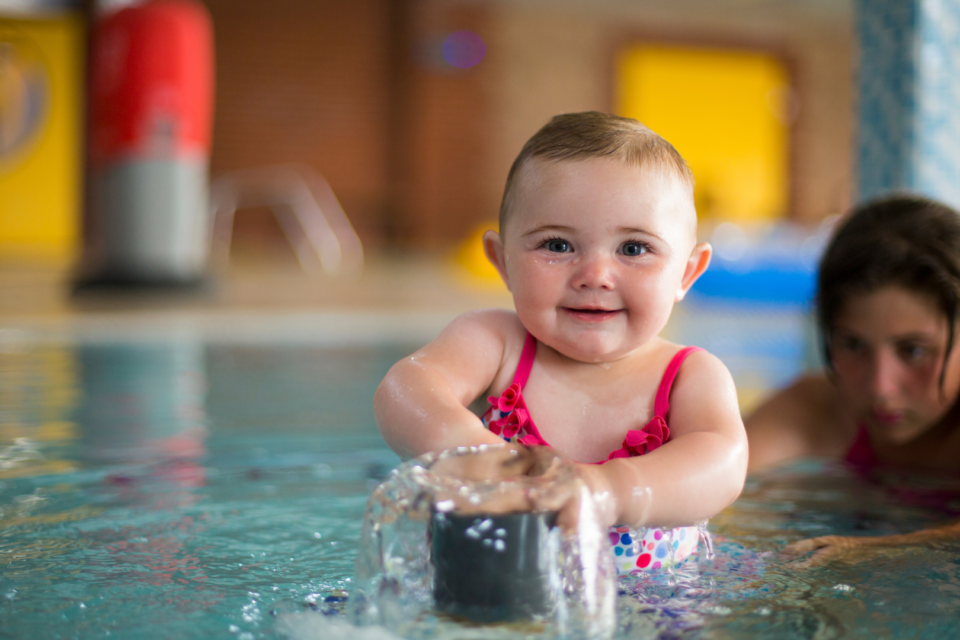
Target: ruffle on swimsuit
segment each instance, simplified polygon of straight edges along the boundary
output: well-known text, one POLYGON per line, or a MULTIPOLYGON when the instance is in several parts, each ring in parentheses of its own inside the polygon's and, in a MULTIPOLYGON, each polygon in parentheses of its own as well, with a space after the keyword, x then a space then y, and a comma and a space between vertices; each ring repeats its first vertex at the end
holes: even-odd
MULTIPOLYGON (((619 526, 610 528, 609 535, 619 576, 678 564, 697 551, 699 535, 697 527, 680 527, 672 529, 647 528, 635 529, 619 526)), ((484 425, 493 433, 502 437, 509 442, 517 442, 528 446, 549 445, 539 432, 526 406, 522 392, 531 372, 537 349, 537 340, 528 333, 512 382, 501 395, 488 397, 490 407, 482 418, 484 425)), ((601 464, 613 459, 639 456, 653 451, 669 440, 670 432, 666 419, 669 408, 669 397, 672 385, 685 359, 692 353, 703 350, 698 347, 686 347, 677 352, 668 365, 657 389, 654 405, 654 416, 640 429, 628 431, 620 448, 610 453, 606 459, 594 463, 601 464)))

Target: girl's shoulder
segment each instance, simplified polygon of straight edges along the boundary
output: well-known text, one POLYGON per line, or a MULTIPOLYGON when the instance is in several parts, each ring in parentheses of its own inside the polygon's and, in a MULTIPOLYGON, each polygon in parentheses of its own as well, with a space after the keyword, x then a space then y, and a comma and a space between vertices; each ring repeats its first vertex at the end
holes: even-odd
POLYGON ((778 420, 796 423, 797 427, 809 432, 817 433, 823 430, 834 431, 842 421, 841 401, 839 391, 833 382, 823 373, 814 373, 801 376, 786 387, 777 392, 761 405, 752 415, 779 414, 778 420))
POLYGON ((746 417, 745 422, 751 450, 750 467, 755 468, 769 466, 794 457, 810 456, 841 457, 855 436, 856 426, 850 421, 843 409, 838 389, 824 374, 808 374, 799 378, 764 401, 746 417))

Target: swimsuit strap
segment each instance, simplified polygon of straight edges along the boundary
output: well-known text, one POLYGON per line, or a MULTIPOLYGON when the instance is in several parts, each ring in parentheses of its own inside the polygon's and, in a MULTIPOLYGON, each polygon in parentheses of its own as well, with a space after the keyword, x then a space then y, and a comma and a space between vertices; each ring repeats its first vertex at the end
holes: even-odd
POLYGON ((529 377, 535 358, 537 347, 537 340, 527 331, 524 345, 512 383, 518 384, 522 390, 529 377))
POLYGON ((869 436, 863 424, 860 424, 854 442, 844 458, 845 462, 860 467, 873 467, 877 462, 876 455, 870 442, 869 436))
POLYGON ((672 385, 685 359, 691 354, 698 351, 703 351, 702 348, 695 346, 688 346, 678 351, 670 361, 663 375, 656 393, 654 407, 654 415, 665 419, 669 409, 669 398, 672 385))

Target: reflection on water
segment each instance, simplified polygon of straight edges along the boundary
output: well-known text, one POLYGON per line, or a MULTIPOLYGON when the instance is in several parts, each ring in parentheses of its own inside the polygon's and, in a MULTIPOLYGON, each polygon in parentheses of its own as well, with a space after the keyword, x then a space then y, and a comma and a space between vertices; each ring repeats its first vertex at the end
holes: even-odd
POLYGON ((169 458, 183 461, 200 458, 205 452, 203 441, 205 434, 204 396, 206 388, 204 348, 201 342, 181 340, 169 343, 85 345, 78 348, 80 398, 76 419, 80 427, 80 454, 84 459, 96 461, 128 461, 146 458, 169 458))
POLYGON ((0 342, 0 479, 49 473, 62 473, 72 469, 72 463, 59 457, 40 453, 41 443, 47 443, 50 449, 71 442, 76 436, 72 413, 76 400, 76 360, 74 350, 63 346, 46 346, 29 349, 0 342))
MULTIPOLYGON (((355 589, 353 575, 364 505, 371 491, 398 462, 377 436, 369 400, 384 372, 408 350, 400 348, 343 349, 212 346, 184 338, 151 344, 27 345, 0 353, 0 637, 269 638, 397 638, 382 628, 354 628, 342 613, 355 589)), ((960 604, 960 545, 886 551, 859 562, 800 570, 777 552, 788 542, 820 534, 871 535, 904 532, 935 524, 960 511, 960 489, 952 483, 917 477, 860 477, 843 468, 810 462, 751 478, 742 497, 710 523, 717 550, 712 560, 701 555, 673 572, 653 572, 620 580, 615 637, 740 638, 952 637, 960 604)), ((538 630, 520 626, 479 627, 452 623, 422 627, 401 637, 443 638, 538 637, 538 630)))

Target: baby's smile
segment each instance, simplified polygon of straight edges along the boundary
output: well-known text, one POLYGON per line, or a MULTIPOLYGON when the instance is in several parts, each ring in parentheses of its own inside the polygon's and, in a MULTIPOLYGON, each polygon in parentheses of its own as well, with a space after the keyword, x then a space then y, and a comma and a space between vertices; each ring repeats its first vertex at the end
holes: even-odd
POLYGON ((583 307, 579 308, 569 307, 560 307, 562 311, 578 320, 589 322, 599 322, 607 320, 625 312, 625 309, 607 309, 599 307, 583 307))

